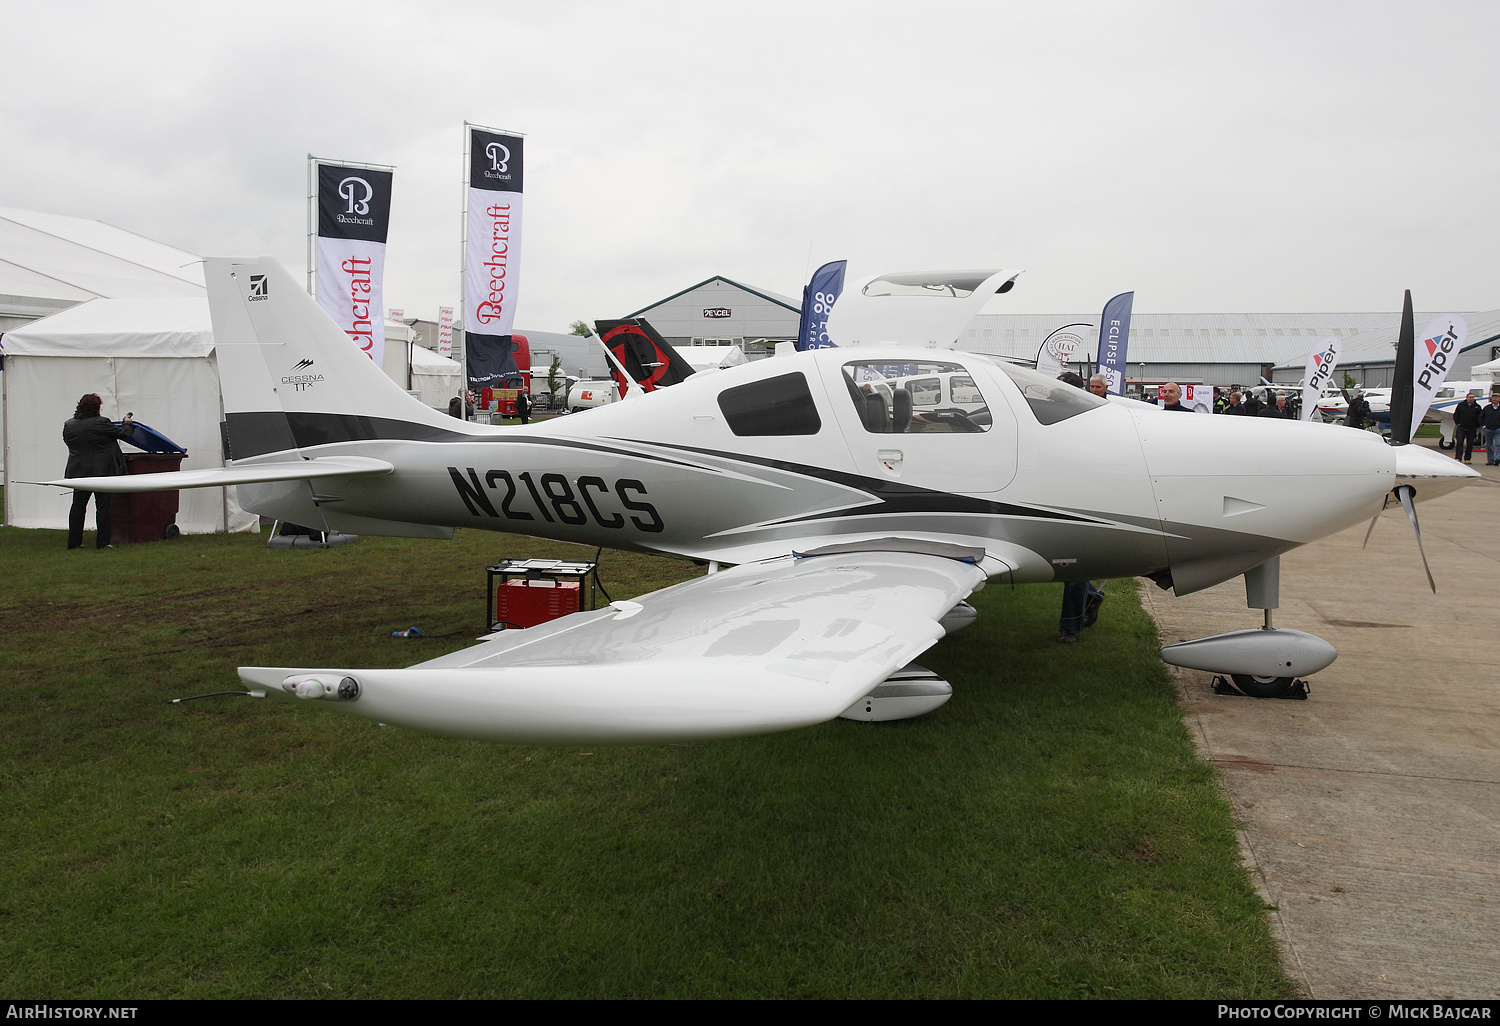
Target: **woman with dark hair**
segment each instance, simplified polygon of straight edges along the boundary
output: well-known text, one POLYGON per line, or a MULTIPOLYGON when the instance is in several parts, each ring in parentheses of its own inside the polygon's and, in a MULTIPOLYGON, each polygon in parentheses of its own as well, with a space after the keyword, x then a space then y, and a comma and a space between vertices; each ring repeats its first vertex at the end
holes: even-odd
MULTIPOLYGON (((116 440, 130 437, 136 426, 129 414, 119 426, 100 415, 101 399, 97 394, 85 394, 78 402, 73 418, 65 422, 62 437, 70 452, 64 478, 117 476, 125 473, 124 458, 116 440)), ((86 509, 90 496, 94 496, 97 527, 96 548, 112 548, 109 494, 75 490, 69 516, 68 549, 81 547, 86 509)))

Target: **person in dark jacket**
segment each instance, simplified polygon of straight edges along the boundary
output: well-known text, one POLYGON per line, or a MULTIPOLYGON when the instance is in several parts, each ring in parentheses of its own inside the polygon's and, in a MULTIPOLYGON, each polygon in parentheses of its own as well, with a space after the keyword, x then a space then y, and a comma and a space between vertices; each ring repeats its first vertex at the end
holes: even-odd
POLYGON ((516 398, 516 407, 517 413, 523 425, 528 424, 532 406, 531 400, 529 394, 523 390, 518 391, 516 398))
POLYGON ((1471 462, 1473 451, 1482 422, 1483 411, 1477 401, 1477 393, 1470 391, 1463 402, 1455 407, 1452 414, 1456 427, 1454 457, 1466 463, 1471 462))
POLYGON ((1360 390, 1355 392, 1354 396, 1348 400, 1345 425, 1358 429, 1363 429, 1370 412, 1370 405, 1364 397, 1364 392, 1360 390))
POLYGON ((1277 395, 1275 405, 1267 406, 1256 415, 1261 418, 1272 419, 1292 419, 1292 414, 1288 407, 1285 395, 1277 395))
POLYGON ((1187 412, 1194 412, 1181 403, 1181 388, 1176 382, 1169 382, 1160 386, 1159 393, 1161 408, 1166 411, 1187 412))
POLYGON ((1500 392, 1492 392, 1489 398, 1489 403, 1481 412, 1481 421, 1484 433, 1484 441, 1487 451, 1487 465, 1500 465, 1500 392))
MULTIPOLYGON (((74 415, 63 427, 63 440, 70 450, 64 478, 120 476, 126 472, 124 459, 117 442, 133 434, 135 424, 129 414, 119 426, 100 415, 101 399, 97 394, 85 394, 78 402, 74 415)), ((86 509, 90 496, 94 497, 97 529, 96 548, 111 548, 110 497, 108 493, 98 493, 75 489, 69 515, 68 549, 81 547, 86 509)))
POLYGON ((1259 399, 1252 391, 1246 393, 1244 405, 1244 416, 1253 417, 1258 416, 1262 410, 1266 409, 1266 404, 1259 399))

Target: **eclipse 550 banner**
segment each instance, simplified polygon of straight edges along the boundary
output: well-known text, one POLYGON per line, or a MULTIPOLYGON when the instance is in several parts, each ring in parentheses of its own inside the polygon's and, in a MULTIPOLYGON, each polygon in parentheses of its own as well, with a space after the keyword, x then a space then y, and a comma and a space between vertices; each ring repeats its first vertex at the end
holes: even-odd
POLYGON ((318 211, 316 301, 379 367, 384 365, 383 267, 390 216, 393 172, 318 161, 317 205, 318 211))

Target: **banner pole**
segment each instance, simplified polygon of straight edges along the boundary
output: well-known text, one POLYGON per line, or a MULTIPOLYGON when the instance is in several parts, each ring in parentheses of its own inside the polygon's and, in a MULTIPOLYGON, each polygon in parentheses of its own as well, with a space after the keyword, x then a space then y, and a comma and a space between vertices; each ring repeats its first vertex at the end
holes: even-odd
POLYGON ((307 202, 306 285, 309 295, 316 296, 314 283, 316 222, 315 217, 316 193, 316 176, 315 171, 316 159, 310 152, 307 156, 307 187, 308 191, 307 202))
MULTIPOLYGON (((467 300, 466 293, 467 285, 468 215, 470 166, 472 133, 470 124, 466 119, 463 123, 463 151, 461 185, 461 254, 459 302, 455 317, 456 326, 462 328, 465 323, 467 300)), ((467 394, 470 386, 467 364, 467 351, 468 345, 467 330, 463 330, 457 345, 458 354, 456 358, 461 368, 461 391, 464 419, 468 419, 467 394)))

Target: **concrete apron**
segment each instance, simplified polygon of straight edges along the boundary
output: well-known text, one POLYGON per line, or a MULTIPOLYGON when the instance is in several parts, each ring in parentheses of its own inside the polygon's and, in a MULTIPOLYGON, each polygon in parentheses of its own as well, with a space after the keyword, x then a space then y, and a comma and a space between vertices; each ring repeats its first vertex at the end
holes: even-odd
MULTIPOLYGON (((1277 626, 1309 631, 1333 643, 1341 654, 1333 665, 1310 678, 1310 699, 1298 701, 1216 696, 1208 673, 1169 667, 1178 683, 1186 719, 1207 760, 1217 767, 1236 814, 1244 853, 1271 912, 1288 971, 1312 998, 1495 998, 1500 988, 1500 468, 1485 467, 1482 450, 1473 465, 1486 479, 1417 508, 1438 594, 1430 593, 1411 530, 1399 505, 1383 513, 1364 551, 1365 525, 1283 555, 1277 626)), ((1247 609, 1241 578, 1181 599, 1142 580, 1139 591, 1166 644, 1261 624, 1260 612, 1247 609)))

